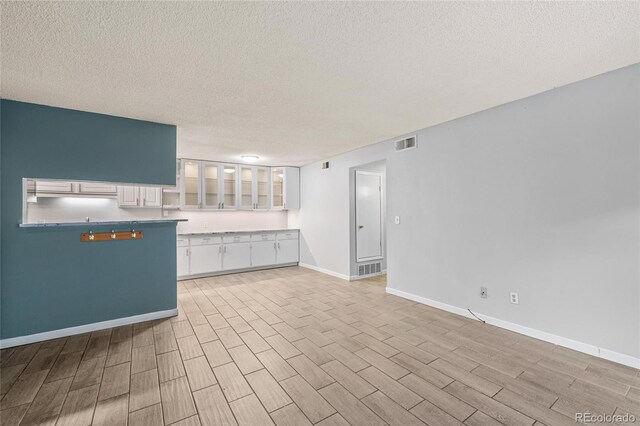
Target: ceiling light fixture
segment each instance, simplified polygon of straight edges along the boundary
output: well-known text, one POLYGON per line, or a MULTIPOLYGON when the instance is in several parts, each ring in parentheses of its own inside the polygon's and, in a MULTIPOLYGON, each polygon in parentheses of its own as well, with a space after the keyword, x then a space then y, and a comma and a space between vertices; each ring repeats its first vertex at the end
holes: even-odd
POLYGON ((230 173, 228 174, 235 173, 235 168, 225 168, 224 171, 226 173, 230 173))
POLYGON ((242 154, 241 159, 247 162, 254 162, 259 160, 259 157, 255 155, 243 155, 242 154))

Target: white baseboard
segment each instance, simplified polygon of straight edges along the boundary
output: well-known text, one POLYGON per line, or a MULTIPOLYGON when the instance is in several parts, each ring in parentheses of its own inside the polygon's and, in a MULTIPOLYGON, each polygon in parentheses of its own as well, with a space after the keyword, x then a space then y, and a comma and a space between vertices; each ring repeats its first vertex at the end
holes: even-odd
POLYGON ((178 309, 167 310, 154 312, 138 315, 99 322, 72 327, 44 332, 35 334, 5 339, 0 340, 0 349, 29 344, 42 341, 65 337, 125 325, 153 320, 170 317, 178 315, 178 309))
MULTIPOLYGON (((597 357, 635 368, 640 369, 640 359, 632 356, 620 353, 590 344, 574 340, 535 329, 506 321, 476 313, 481 318, 489 324, 531 337, 597 357)), ((433 307, 469 318, 475 319, 466 309, 454 306, 398 290, 386 287, 386 293, 394 295, 433 307)))
POLYGON ((347 275, 338 273, 327 269, 321 268, 316 266, 303 263, 299 263, 299 266, 329 275, 345 280, 349 281, 350 277, 347 275))

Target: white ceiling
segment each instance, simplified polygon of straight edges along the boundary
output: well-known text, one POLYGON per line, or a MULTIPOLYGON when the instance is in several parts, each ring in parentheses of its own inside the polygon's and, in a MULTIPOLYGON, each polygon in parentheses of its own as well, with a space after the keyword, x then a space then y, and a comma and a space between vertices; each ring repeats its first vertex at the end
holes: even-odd
POLYGON ((1 96, 7 98, 174 124, 178 126, 180 156, 237 161, 242 153, 261 155, 260 163, 300 165, 521 98, 640 61, 640 2, 378 2, 251 3, 237 2, 2 2, 1 31, 1 96))

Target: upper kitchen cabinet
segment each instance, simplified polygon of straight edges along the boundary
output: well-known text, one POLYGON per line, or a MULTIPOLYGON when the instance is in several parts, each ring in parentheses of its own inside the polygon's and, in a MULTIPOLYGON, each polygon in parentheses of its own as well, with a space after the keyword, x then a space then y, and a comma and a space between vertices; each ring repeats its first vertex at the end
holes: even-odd
POLYGON ((181 171, 181 208, 188 209, 235 210, 238 205, 238 167, 233 164, 226 164, 202 161, 188 160, 182 160, 181 171))
POLYGON ((87 182, 80 182, 36 180, 27 180, 28 188, 28 192, 34 192, 38 196, 58 197, 67 196, 94 196, 114 197, 117 192, 117 186, 109 183, 87 182))
POLYGON ((277 167, 255 166, 182 159, 180 169, 180 209, 237 210, 275 210, 298 209, 300 205, 299 182, 299 169, 295 167, 277 167))
POLYGON ((300 209, 299 178, 299 168, 293 167, 271 167, 271 178, 272 182, 271 187, 272 190, 271 195, 272 200, 271 205, 272 209, 300 209))
POLYGON ((232 210, 236 209, 238 204, 237 199, 238 173, 237 166, 232 164, 222 164, 220 163, 202 162, 203 172, 203 180, 202 184, 204 191, 204 199, 203 208, 225 210, 232 210))
POLYGON ((269 182, 270 173, 268 167, 254 166, 247 166, 241 165, 239 168, 240 180, 239 191, 239 198, 240 202, 239 207, 246 210, 269 210, 269 204, 270 185, 269 182))
POLYGON ((152 208, 158 208, 162 207, 162 188, 158 187, 136 186, 118 186, 118 205, 122 208, 137 208, 141 207, 152 208))
POLYGON ((203 201, 201 179, 201 161, 182 160, 181 164, 180 201, 181 208, 188 209, 192 208, 196 209, 201 207, 203 201))

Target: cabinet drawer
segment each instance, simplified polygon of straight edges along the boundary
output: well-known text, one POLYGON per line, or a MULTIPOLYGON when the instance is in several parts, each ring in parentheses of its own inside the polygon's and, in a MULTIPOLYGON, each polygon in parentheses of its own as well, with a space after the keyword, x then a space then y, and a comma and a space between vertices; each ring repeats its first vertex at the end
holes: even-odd
POLYGON ((227 243, 250 242, 251 238, 252 237, 248 234, 244 234, 240 235, 227 235, 223 236, 223 243, 227 243))
POLYGON ((278 240, 287 240, 298 239, 298 231, 287 231, 285 232, 278 232, 277 237, 278 240))
POLYGON ((256 234, 252 234, 251 237, 251 241, 255 242, 260 241, 275 241, 276 237, 276 233, 258 233, 256 234))
POLYGON ((178 238, 177 241, 177 247, 188 247, 189 245, 189 239, 187 238, 178 238))
POLYGON ((209 245, 214 244, 220 244, 221 242, 221 237, 217 236, 208 236, 204 237, 192 237, 190 238, 191 246, 209 245))

